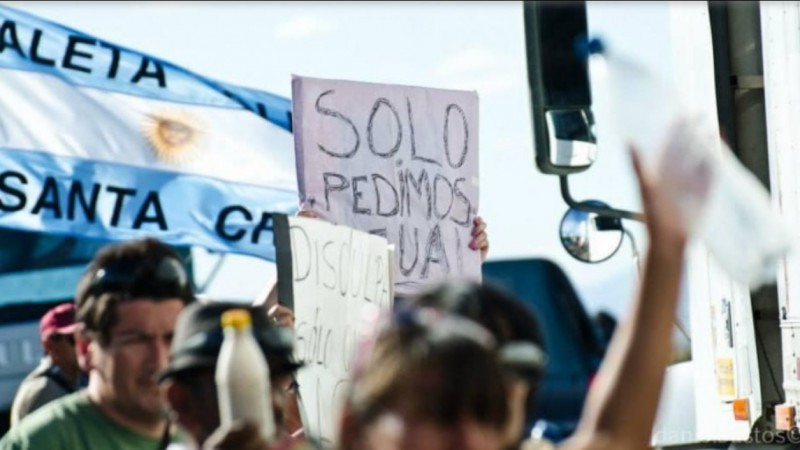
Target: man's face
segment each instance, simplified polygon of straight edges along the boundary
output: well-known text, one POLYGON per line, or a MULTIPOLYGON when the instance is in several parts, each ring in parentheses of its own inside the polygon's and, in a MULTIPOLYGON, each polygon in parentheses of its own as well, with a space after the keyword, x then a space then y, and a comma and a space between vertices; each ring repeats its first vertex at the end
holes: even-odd
POLYGON ((166 368, 176 320, 184 305, 179 298, 156 301, 146 298, 140 298, 118 304, 116 313, 117 322, 111 330, 109 343, 104 346, 97 341, 92 342, 89 348, 92 371, 92 384, 97 378, 100 408, 128 419, 154 422, 162 420, 166 404, 157 380, 157 374, 166 368))
MULTIPOLYGON (((169 383, 167 389, 173 391, 170 395, 171 406, 177 414, 179 423, 192 437, 198 444, 202 444, 220 425, 217 392, 213 368, 197 369, 190 379, 183 382, 176 381, 169 383)), ((271 377, 271 398, 275 422, 280 434, 285 410, 287 406, 287 390, 291 382, 291 375, 279 375, 271 377)))
POLYGON ((47 339, 44 344, 48 354, 55 365, 59 367, 66 376, 70 378, 76 379, 80 371, 78 365, 77 353, 76 353, 74 336, 70 334, 63 334, 53 333, 47 339))

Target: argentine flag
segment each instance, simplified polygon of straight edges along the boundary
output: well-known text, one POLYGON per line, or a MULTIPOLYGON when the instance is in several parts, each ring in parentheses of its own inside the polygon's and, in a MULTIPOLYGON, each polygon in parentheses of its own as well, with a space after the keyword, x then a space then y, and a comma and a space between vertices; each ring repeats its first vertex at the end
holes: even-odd
POLYGON ((275 95, 222 83, 190 72, 172 64, 16 10, 0 4, 0 227, 110 239, 124 239, 152 236, 178 245, 196 245, 219 251, 247 254, 274 260, 273 213, 295 213, 298 197, 291 125, 291 100, 275 95))

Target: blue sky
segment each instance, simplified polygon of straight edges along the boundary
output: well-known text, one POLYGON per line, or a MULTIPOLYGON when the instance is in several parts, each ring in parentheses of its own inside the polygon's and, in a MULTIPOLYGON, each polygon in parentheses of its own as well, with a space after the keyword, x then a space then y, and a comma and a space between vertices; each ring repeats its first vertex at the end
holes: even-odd
MULTIPOLYGON (((575 261, 564 252, 558 238, 558 226, 566 207, 560 196, 557 177, 540 174, 535 166, 527 85, 521 2, 123 2, 3 2, 12 6, 142 52, 149 53, 206 76, 290 97, 292 74, 316 77, 477 91, 480 99, 480 150, 481 194, 479 211, 489 224, 492 259, 543 257, 553 259, 565 269, 592 310, 602 306, 618 313, 628 302, 636 274, 627 242, 616 256, 601 265, 589 265, 575 261)), ((664 61, 668 51, 668 9, 665 2, 589 2, 590 31, 605 38, 609 46, 659 71, 669 70, 664 61)), ((638 209, 638 199, 626 154, 613 136, 601 137, 600 156, 594 168, 571 179, 573 194, 578 199, 595 198, 625 209, 638 209)), ((254 296, 275 274, 270 264, 230 255, 209 288, 210 296, 240 300, 254 296)), ((199 272, 207 273, 216 258, 198 252, 199 272)), ((644 247, 641 226, 632 223, 631 228, 644 247)))

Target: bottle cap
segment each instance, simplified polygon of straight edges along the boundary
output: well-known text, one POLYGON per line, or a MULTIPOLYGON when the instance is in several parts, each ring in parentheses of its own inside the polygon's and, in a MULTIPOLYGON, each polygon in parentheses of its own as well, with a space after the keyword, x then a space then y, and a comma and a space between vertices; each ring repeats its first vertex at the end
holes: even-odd
POLYGON ((243 329, 251 327, 251 316, 247 310, 238 308, 236 309, 232 309, 225 312, 221 315, 221 324, 223 328, 232 327, 236 329, 243 329))

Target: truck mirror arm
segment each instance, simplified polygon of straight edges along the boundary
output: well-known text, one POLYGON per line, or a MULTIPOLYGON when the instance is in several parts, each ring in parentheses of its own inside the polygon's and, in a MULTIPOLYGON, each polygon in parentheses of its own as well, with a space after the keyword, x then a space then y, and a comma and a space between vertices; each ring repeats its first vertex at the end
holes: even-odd
POLYGON ((580 202, 575 200, 570 193, 568 184, 567 175, 559 175, 561 196, 568 206, 575 209, 595 213, 604 216, 617 217, 615 218, 635 220, 644 223, 645 219, 643 213, 634 212, 612 208, 600 207, 591 205, 586 202, 580 202))

